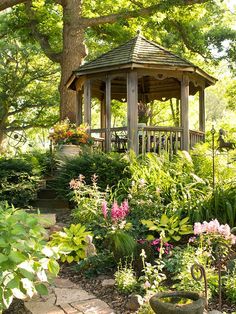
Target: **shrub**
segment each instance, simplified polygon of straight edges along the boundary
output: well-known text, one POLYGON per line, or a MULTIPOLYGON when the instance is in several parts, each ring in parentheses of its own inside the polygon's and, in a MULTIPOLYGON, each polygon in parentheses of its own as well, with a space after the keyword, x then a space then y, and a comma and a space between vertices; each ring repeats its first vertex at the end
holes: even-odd
POLYGON ((92 184, 91 179, 90 179, 95 173, 98 177, 97 184, 104 192, 108 185, 110 187, 117 186, 118 182, 123 178, 130 177, 130 173, 126 168, 128 164, 127 160, 119 154, 106 154, 94 152, 95 153, 87 154, 86 153, 72 159, 64 161, 60 166, 56 177, 55 188, 59 194, 67 197, 69 190, 69 183, 73 178, 75 179, 79 177, 79 175, 83 175, 86 179, 86 184, 92 184))
POLYGON ((39 177, 35 173, 32 165, 26 161, 22 159, 14 158, 16 159, 8 159, 2 158, 0 161, 0 201, 7 201, 17 206, 26 206, 30 200, 34 199, 36 195, 37 181, 38 183, 39 177))
POLYGON ((0 206, 0 291, 0 311, 9 307, 14 297, 20 299, 24 299, 27 297, 31 297, 36 293, 47 294, 47 289, 43 282, 47 282, 50 278, 50 275, 57 275, 59 270, 59 266, 56 260, 58 256, 55 249, 47 247, 44 240, 45 232, 43 228, 39 225, 37 216, 29 214, 22 210, 17 210, 2 204, 0 206))
POLYGON ((48 151, 37 149, 36 151, 36 149, 27 153, 20 155, 20 157, 30 164, 33 169, 34 174, 43 175, 50 175, 52 171, 54 171, 56 167, 56 161, 53 154, 52 154, 47 150, 48 151))

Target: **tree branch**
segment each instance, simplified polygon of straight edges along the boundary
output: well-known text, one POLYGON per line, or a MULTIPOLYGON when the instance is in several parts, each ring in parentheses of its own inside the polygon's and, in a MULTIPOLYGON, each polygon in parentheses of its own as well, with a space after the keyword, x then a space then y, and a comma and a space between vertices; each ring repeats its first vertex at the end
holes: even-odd
POLYGON ((54 62, 60 63, 62 58, 62 53, 56 53, 52 48, 49 42, 49 38, 47 35, 43 34, 38 31, 37 26, 38 23, 34 12, 31 7, 32 1, 26 3, 26 11, 29 19, 29 23, 31 28, 32 33, 34 37, 39 43, 42 49, 47 57, 54 62))
POLYGON ((34 104, 32 105, 27 105, 17 109, 13 111, 8 112, 7 116, 9 117, 10 116, 14 115, 18 113, 20 113, 28 109, 37 108, 42 108, 40 107, 47 108, 52 107, 57 105, 55 104, 34 104))
POLYGON ((38 124, 30 124, 22 126, 13 126, 7 127, 4 129, 0 129, 1 130, 6 131, 4 132, 9 132, 25 130, 32 128, 49 128, 48 123, 40 123, 38 124))
MULTIPOLYGON (((168 4, 170 9, 170 7, 181 6, 187 6, 196 4, 200 4, 208 2, 210 0, 185 0, 173 1, 167 0, 169 1, 163 1, 157 4, 147 7, 137 8, 139 9, 133 10, 128 10, 118 13, 102 16, 91 18, 87 18, 85 17, 80 19, 79 22, 81 28, 81 24, 86 27, 91 27, 96 26, 100 24, 111 23, 109 24, 114 23, 121 19, 127 19, 134 18, 142 16, 146 16, 156 12, 156 11, 160 11, 161 12, 165 9, 166 11, 166 5, 168 4)), ((137 1, 136 4, 137 6, 137 1)))
POLYGON ((182 39, 185 46, 191 51, 198 54, 207 62, 209 61, 209 57, 208 56, 203 54, 200 50, 201 49, 194 48, 190 41, 189 42, 188 37, 186 31, 179 22, 175 20, 171 20, 172 23, 175 28, 176 28, 180 35, 182 39))
POLYGON ((0 11, 2 11, 6 9, 14 6, 18 4, 27 2, 29 0, 1 0, 0 7, 0 11))

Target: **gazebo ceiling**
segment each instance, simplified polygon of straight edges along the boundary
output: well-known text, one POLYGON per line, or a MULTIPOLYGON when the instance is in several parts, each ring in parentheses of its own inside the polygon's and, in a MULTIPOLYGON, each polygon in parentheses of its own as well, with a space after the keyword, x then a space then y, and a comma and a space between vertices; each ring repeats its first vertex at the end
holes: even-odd
POLYGON ((124 74, 133 70, 137 70, 139 79, 138 84, 139 100, 146 99, 147 102, 156 99, 180 98, 181 75, 186 72, 189 73, 190 79, 189 94, 194 95, 199 89, 199 84, 205 87, 209 86, 215 83, 217 80, 190 62, 176 55, 157 44, 148 40, 139 34, 124 44, 102 55, 96 59, 81 66, 74 71, 67 83, 67 87, 75 90, 81 89, 85 78, 90 78, 92 82, 92 96, 100 99, 104 98, 105 86, 104 82, 107 75, 112 75, 111 96, 112 99, 122 100, 127 98, 127 83, 124 74))
MULTIPOLYGON (((181 90, 180 92, 181 83, 178 79, 174 78, 167 78, 163 80, 158 80, 151 76, 144 76, 138 79, 138 100, 147 103, 153 100, 166 100, 171 98, 175 98, 180 99, 181 97, 181 90)), ((111 99, 122 101, 127 98, 127 90, 126 81, 124 77, 115 77, 111 83, 111 99)), ((92 96, 101 100, 105 98, 105 81, 97 79, 92 81, 91 88, 92 96)), ((190 95, 194 95, 199 89, 194 84, 190 82, 190 95)))

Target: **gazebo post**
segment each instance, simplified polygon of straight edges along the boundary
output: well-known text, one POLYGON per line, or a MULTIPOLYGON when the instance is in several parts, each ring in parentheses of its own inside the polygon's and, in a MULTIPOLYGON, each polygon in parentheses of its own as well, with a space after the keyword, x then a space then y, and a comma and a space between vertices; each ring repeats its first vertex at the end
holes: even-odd
MULTIPOLYGON (((106 111, 105 100, 106 99, 102 98, 100 104, 100 125, 101 129, 105 129, 106 127, 106 111)), ((104 138, 105 136, 105 132, 101 132, 100 136, 104 138)))
POLYGON ((91 81, 90 79, 86 79, 84 85, 84 122, 88 124, 90 129, 91 127, 91 81))
POLYGON ((182 77, 181 84, 181 126, 183 129, 182 139, 181 144, 182 147, 180 148, 183 150, 189 151, 189 79, 188 75, 184 73, 182 77))
POLYGON ((106 152, 110 152, 111 150, 111 79, 108 75, 106 79, 106 85, 105 100, 106 124, 106 128, 105 145, 105 150, 106 152))
POLYGON ((77 126, 81 124, 82 124, 83 120, 82 113, 82 92, 80 91, 78 91, 76 95, 77 96, 77 100, 76 105, 77 103, 76 112, 76 124, 77 126))
POLYGON ((128 133, 128 150, 132 149, 137 155, 138 153, 138 101, 138 79, 137 72, 132 71, 127 73, 127 99, 128 113, 127 117, 128 133))
POLYGON ((205 133, 205 91, 204 87, 201 87, 199 91, 199 130, 205 133))

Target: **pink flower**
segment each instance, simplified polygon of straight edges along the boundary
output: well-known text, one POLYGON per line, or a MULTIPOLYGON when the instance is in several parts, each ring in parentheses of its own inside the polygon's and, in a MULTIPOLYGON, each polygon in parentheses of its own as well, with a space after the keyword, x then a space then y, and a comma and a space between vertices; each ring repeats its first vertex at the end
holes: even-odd
POLYGON ((217 219, 211 221, 207 224, 206 228, 206 232, 209 233, 218 233, 218 228, 219 230, 220 225, 217 219))
POLYGON ((126 215, 129 213, 129 209, 128 202, 126 199, 121 205, 122 209, 126 215))
POLYGON ((116 201, 113 204, 111 211, 111 219, 114 221, 120 220, 124 219, 127 215, 129 211, 128 202, 126 201, 123 202, 120 207, 118 205, 116 201))
POLYGON ((152 241, 151 244, 151 245, 156 246, 154 245, 159 245, 161 241, 159 240, 161 239, 156 239, 152 241))
POLYGON ((107 203, 108 202, 104 201, 102 203, 102 212, 105 219, 107 218, 107 214, 108 212, 107 207, 107 203))
POLYGON ((220 234, 221 234, 225 237, 229 237, 231 235, 231 231, 229 226, 230 225, 227 224, 219 226, 218 230, 220 234))
POLYGON ((195 241, 196 239, 196 237, 190 237, 188 242, 190 243, 195 241))
POLYGON ((203 233, 202 224, 198 222, 194 224, 194 235, 198 235, 203 233))
POLYGON ((120 210, 120 207, 118 205, 116 201, 115 201, 112 206, 111 213, 111 219, 115 221, 119 220, 120 218, 121 220, 122 214, 120 210))
POLYGON ((231 235, 230 239, 231 237, 231 243, 232 245, 236 244, 236 236, 235 235, 231 235))
POLYGON ((70 189, 74 189, 75 190, 80 188, 81 184, 82 184, 80 180, 76 179, 72 179, 69 184, 70 185, 70 189))

